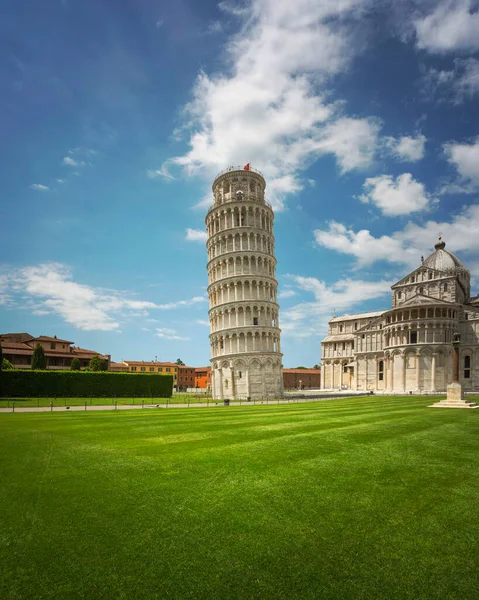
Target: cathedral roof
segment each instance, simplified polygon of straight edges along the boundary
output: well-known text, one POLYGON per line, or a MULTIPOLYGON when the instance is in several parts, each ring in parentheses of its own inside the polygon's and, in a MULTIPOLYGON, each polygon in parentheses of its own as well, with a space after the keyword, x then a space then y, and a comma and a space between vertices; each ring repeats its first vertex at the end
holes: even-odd
POLYGON ((435 270, 443 272, 453 272, 459 270, 467 270, 464 264, 453 254, 445 250, 445 243, 440 236, 435 246, 435 251, 423 261, 422 266, 428 267, 435 270))

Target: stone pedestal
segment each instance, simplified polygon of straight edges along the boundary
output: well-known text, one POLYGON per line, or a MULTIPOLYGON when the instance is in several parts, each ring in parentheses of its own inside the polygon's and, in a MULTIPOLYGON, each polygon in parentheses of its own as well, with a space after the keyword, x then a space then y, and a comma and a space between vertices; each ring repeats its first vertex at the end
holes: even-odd
POLYGON ((430 406, 432 407, 445 408, 479 408, 477 404, 471 402, 464 399, 464 392, 462 384, 458 382, 454 382, 449 384, 447 388, 447 395, 446 399, 440 401, 430 406))

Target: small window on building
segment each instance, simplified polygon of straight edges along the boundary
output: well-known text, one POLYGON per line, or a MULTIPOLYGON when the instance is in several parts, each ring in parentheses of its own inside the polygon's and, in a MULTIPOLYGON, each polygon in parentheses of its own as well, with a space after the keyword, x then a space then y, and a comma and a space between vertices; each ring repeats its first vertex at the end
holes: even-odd
POLYGON ((242 377, 242 372, 240 371, 238 371, 238 378, 241 379, 242 377))
POLYGON ((345 364, 343 367, 343 373, 347 373, 348 369, 348 368, 345 364))
POLYGON ((446 292, 448 291, 448 287, 447 283, 444 283, 443 287, 443 291, 446 292))
POLYGON ((411 283, 414 283, 415 281, 415 279, 413 275, 410 279, 411 283))
POLYGON ((400 291, 398 291, 397 296, 398 299, 401 299, 402 295, 402 292, 400 291))
POLYGON ((333 350, 336 351, 337 349, 337 345, 335 342, 334 345, 333 350))
POLYGON ((160 367, 158 367, 158 372, 162 372, 164 370, 160 367))
POLYGON ((149 370, 150 372, 154 372, 154 367, 150 367, 149 370))
POLYGON ((424 287, 420 287, 419 290, 419 294, 424 295, 424 287))
POLYGON ((340 333, 344 332, 343 331, 343 325, 341 324, 339 328, 340 333))
POLYGON ((258 317, 253 317, 253 325, 258 325, 258 317))
POLYGON ((467 354, 464 358, 464 379, 470 379, 471 375, 471 356, 467 354))
POLYGON ((351 344, 351 349, 354 350, 354 339, 351 344))
POLYGON ((354 327, 355 330, 359 329, 358 328, 358 324, 359 323, 355 322, 354 327))
POLYGON ((224 346, 223 341, 222 339, 220 342, 220 349, 223 349, 224 346))
POLYGON ((383 381, 384 377, 384 361, 380 360, 378 364, 378 379, 379 381, 383 381))
POLYGON ((145 372, 145 367, 142 367, 140 368, 141 372, 145 372))
POLYGON ((431 280, 433 276, 432 272, 429 272, 428 275, 428 279, 431 280))
POLYGON ((50 349, 55 350, 56 346, 56 344, 54 343, 50 343, 50 349))
POLYGON ((365 334, 362 334, 362 338, 364 341, 365 337, 365 334))
POLYGON ((413 344, 417 344, 417 331, 410 331, 410 343, 413 344))
POLYGON ((344 351, 346 348, 346 344, 344 341, 342 344, 342 350, 344 351))
POLYGON ((166 372, 170 372, 171 370, 168 366, 166 369, 166 372))

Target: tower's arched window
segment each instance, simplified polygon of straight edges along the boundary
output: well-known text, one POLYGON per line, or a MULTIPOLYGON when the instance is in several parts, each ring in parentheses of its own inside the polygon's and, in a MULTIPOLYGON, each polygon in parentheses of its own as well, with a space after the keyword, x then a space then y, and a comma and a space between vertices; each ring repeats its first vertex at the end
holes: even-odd
POLYGON ((423 295, 424 293, 424 287, 420 287, 419 290, 419 294, 423 295))
POLYGON ((382 360, 380 360, 378 364, 378 379, 379 381, 383 381, 384 377, 384 361, 382 360))
POLYGON ((402 295, 402 293, 403 292, 399 291, 397 293, 397 298, 400 299, 401 299, 402 295))
POLYGON ((433 275, 432 272, 429 272, 428 275, 428 279, 431 280, 433 275))
POLYGON ((343 331, 343 325, 341 324, 339 328, 340 333, 344 332, 343 331))
POLYGON ((443 285, 443 291, 446 292, 448 291, 448 285, 449 284, 445 283, 443 285))
POLYGON ((471 356, 467 354, 464 358, 464 379, 470 379, 471 375, 471 356))

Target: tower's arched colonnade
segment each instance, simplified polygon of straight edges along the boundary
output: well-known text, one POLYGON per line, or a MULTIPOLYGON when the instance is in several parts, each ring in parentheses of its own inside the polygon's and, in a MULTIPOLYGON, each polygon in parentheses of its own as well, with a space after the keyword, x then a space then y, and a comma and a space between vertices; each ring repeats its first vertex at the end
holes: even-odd
POLYGON ((273 232, 274 214, 270 204, 264 198, 266 183, 261 173, 252 169, 230 168, 217 176, 213 184, 214 203, 210 208, 206 217, 208 265, 208 285, 213 398, 220 399, 281 397, 282 393, 282 358, 280 342, 279 314, 273 232))

